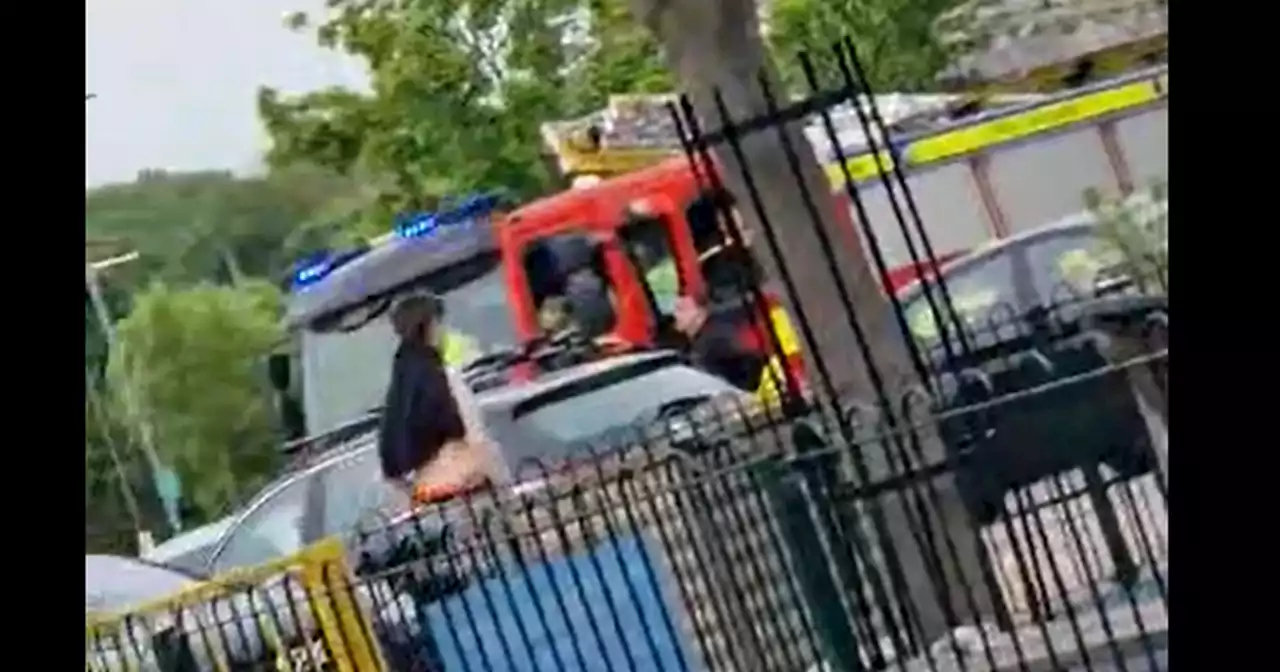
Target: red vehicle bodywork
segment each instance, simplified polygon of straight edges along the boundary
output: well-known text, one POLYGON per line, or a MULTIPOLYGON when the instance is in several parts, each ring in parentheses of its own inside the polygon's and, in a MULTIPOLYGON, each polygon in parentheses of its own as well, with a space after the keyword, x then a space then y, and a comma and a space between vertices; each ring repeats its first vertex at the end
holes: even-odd
MULTIPOLYGON (((652 344, 658 326, 639 271, 619 244, 619 231, 625 224, 628 209, 642 202, 645 210, 662 220, 684 293, 702 293, 707 289, 687 214, 689 206, 707 191, 695 176, 687 159, 680 157, 583 188, 571 189, 530 203, 509 214, 498 227, 499 247, 508 281, 517 331, 525 339, 540 335, 537 310, 524 259, 532 244, 560 234, 585 233, 602 243, 604 266, 616 298, 617 321, 613 336, 632 344, 652 344)), ((745 344, 762 351, 772 350, 759 338, 770 319, 787 319, 776 297, 766 292, 767 314, 756 315, 753 323, 744 323, 741 333, 745 344)), ((927 264, 909 264, 890 271, 888 289, 894 292, 918 278, 927 264)), ((841 191, 832 194, 842 205, 835 210, 848 234, 847 244, 860 245, 845 193, 841 191)), ((784 355, 793 374, 803 375, 797 348, 784 346, 784 355)))
POLYGON ((618 244, 617 233, 624 223, 627 207, 642 199, 653 213, 665 220, 672 251, 683 286, 693 292, 703 288, 692 238, 688 233, 683 207, 696 198, 699 192, 686 163, 680 159, 604 181, 587 188, 569 190, 529 203, 510 214, 498 228, 499 245, 512 292, 517 328, 525 338, 539 335, 538 318, 531 286, 524 264, 525 255, 536 242, 561 234, 585 233, 602 242, 607 273, 617 298, 618 321, 614 336, 633 343, 647 343, 652 339, 655 323, 638 272, 618 244))
MULTIPOLYGON (((612 336, 626 343, 653 345, 659 327, 641 275, 620 243, 620 231, 627 223, 627 212, 638 208, 662 223, 683 294, 704 294, 708 289, 688 218, 688 207, 707 192, 695 178, 687 159, 677 158, 586 187, 573 189, 530 203, 510 214, 499 227, 498 240, 512 296, 516 328, 523 338, 538 336, 540 331, 532 288, 524 263, 525 255, 534 243, 561 234, 586 233, 602 244, 605 271, 615 295, 617 320, 612 336)), ((760 337, 771 320, 786 319, 775 297, 765 292, 766 310, 750 319, 739 320, 742 343, 755 350, 772 354, 773 348, 765 345, 760 337)), ((792 375, 802 375, 802 366, 796 348, 784 345, 782 354, 792 375)))
POLYGON ((895 294, 922 278, 930 278, 937 274, 939 268, 944 267, 947 263, 964 255, 968 250, 961 250, 943 254, 938 257, 936 266, 926 261, 904 264, 888 270, 888 290, 895 294))

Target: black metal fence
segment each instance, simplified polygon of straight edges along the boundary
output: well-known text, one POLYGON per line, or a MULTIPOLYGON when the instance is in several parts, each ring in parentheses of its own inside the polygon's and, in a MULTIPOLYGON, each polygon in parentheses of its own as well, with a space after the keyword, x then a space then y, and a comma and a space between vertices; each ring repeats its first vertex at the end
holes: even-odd
MULTIPOLYGON (((761 73, 754 92, 696 92, 673 109, 691 165, 709 190, 729 190, 797 323, 804 342, 811 388, 834 420, 825 423, 826 441, 855 446, 850 480, 832 486, 833 506, 855 505, 894 588, 872 602, 881 604, 878 621, 896 651, 917 650, 962 623, 989 620, 1006 632, 1016 627, 1018 606, 1037 622, 1073 609, 1064 595, 1096 584, 1109 571, 1122 586, 1133 586, 1144 558, 1124 535, 1136 529, 1162 529, 1163 509, 1138 502, 1154 498, 1149 488, 1125 502, 1128 513, 1147 512, 1145 525, 1120 515, 1109 494, 1140 475, 1167 468, 1167 269, 1158 250, 1124 250, 1124 263, 1095 273, 1089 286, 1055 284, 1046 290, 1030 260, 1011 254, 1012 279, 980 313, 957 304, 946 275, 923 280, 910 308, 903 296, 878 291, 890 285, 889 269, 850 168, 856 157, 872 161, 912 264, 929 269, 939 264, 929 233, 946 222, 923 222, 902 165, 907 163, 867 87, 853 45, 847 41, 832 49, 837 83, 818 82, 809 56, 800 56, 809 90, 803 100, 779 101, 768 73, 761 73), (1048 535, 1017 524, 991 527, 1007 515, 1033 517, 1038 506, 1056 507, 1082 493, 1092 514, 1102 555, 1077 546, 1073 578, 1035 561, 1015 581, 997 570, 1033 556, 1063 553, 1048 535), (816 119, 844 177, 834 198, 798 127, 816 119), (857 118, 864 146, 855 157, 843 147, 831 120, 837 106, 857 118), (868 415, 887 439, 861 439, 868 415), (930 337, 921 337, 913 322, 923 316, 932 326, 930 337), (1012 559, 989 548, 997 540, 1017 550, 1012 559), (864 401, 852 417, 846 410, 851 395, 864 401)), ((1164 475, 1149 484, 1163 501, 1164 475)), ((728 212, 722 230, 737 237, 728 212)), ((741 288, 760 299, 760 286, 741 288)))
MULTIPOLYGON (((423 511, 361 535, 356 572, 385 599, 375 607, 375 626, 391 669, 520 670, 1092 669, 1166 669, 1168 566, 1167 491, 1160 467, 1162 414, 1137 406, 1132 385, 1142 377, 1166 380, 1167 348, 1156 344, 1120 362, 1107 362, 1097 349, 1108 336, 1087 329, 1043 349, 998 357, 1002 371, 966 370, 952 382, 937 381, 958 400, 966 379, 979 388, 957 405, 941 405, 922 388, 894 398, 900 412, 892 419, 871 405, 816 402, 786 417, 773 409, 727 400, 660 427, 638 429, 632 442, 591 448, 570 464, 529 466, 520 473, 524 495, 483 497, 423 511), (943 487, 957 488, 964 508, 947 512, 938 494, 943 487), (929 611, 946 614, 945 633, 927 632, 929 611), (947 455, 931 459, 920 448, 931 439, 945 443, 947 455), (977 553, 976 572, 967 574, 960 550, 977 553), (879 474, 868 467, 870 453, 885 453, 879 474)), ((1165 313, 1151 309, 1141 321, 1157 325, 1165 313)))

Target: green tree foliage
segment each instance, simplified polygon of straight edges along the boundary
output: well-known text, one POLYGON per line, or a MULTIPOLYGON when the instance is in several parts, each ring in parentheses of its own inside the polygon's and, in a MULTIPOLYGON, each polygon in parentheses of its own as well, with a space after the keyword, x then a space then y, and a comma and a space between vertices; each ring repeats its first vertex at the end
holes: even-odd
POLYGON ((609 95, 636 93, 668 93, 676 89, 675 81, 662 58, 660 44, 654 36, 637 23, 622 0, 588 0, 585 5, 586 52, 575 69, 571 84, 576 97, 573 110, 565 109, 566 113, 599 109, 606 103, 609 95))
MULTIPOLYGON (((106 364, 108 354, 107 339, 86 290, 84 305, 85 313, 85 362, 86 370, 94 381, 99 379, 106 364)), ((104 289, 104 300, 112 314, 121 315, 127 312, 128 294, 123 291, 109 287, 104 289)))
POLYGON ((101 552, 129 552, 133 546, 132 534, 133 530, 132 515, 121 487, 120 470, 112 458, 111 449, 115 447, 111 424, 87 394, 85 408, 85 502, 86 550, 101 552))
POLYGON ((819 85, 828 87, 842 80, 839 70, 831 56, 831 46, 846 37, 853 37, 872 89, 879 92, 907 92, 928 91, 935 88, 935 76, 946 64, 948 55, 932 30, 935 20, 956 0, 772 0, 767 9, 767 44, 775 54, 780 77, 790 91, 802 93, 809 89, 796 55, 800 51, 809 52, 814 58, 819 85))
MULTIPOLYGON (((204 322, 235 307, 228 297, 238 293, 199 284, 228 284, 240 277, 279 281, 293 261, 306 251, 334 242, 348 242, 349 220, 359 209, 351 205, 360 195, 349 180, 312 166, 295 165, 262 177, 237 177, 225 172, 170 173, 146 170, 134 182, 97 188, 86 192, 86 263, 134 250, 142 252, 138 261, 111 267, 100 279, 110 318, 119 319, 130 314, 133 294, 160 280, 170 289, 143 295, 153 297, 148 309, 128 319, 134 344, 145 333, 144 360, 139 376, 158 370, 168 376, 176 367, 204 372, 198 383, 208 394, 192 392, 169 399, 162 393, 148 414, 163 431, 157 438, 163 452, 179 444, 190 458, 182 475, 188 493, 201 498, 193 513, 219 514, 264 475, 273 453, 269 420, 260 409, 260 388, 249 385, 239 368, 219 373, 199 357, 224 357, 227 363, 252 350, 263 329, 275 335, 278 298, 267 300, 258 325, 231 319, 208 327, 204 322), (231 457, 232 470, 194 468, 203 455, 220 456, 229 450, 249 450, 250 458, 231 457), (227 407, 244 407, 230 427, 217 429, 227 407), (182 355, 171 359, 164 347, 182 355), (192 297, 192 306, 175 305, 192 297), (237 436, 238 443, 218 445, 237 436), (196 285, 190 292, 176 289, 196 285)), ((87 544, 112 550, 124 538, 131 544, 134 523, 124 505, 119 471, 123 471, 137 497, 144 527, 157 533, 166 528, 151 477, 134 432, 125 431, 117 418, 114 432, 99 431, 96 424, 86 427, 87 544), (114 447, 123 469, 117 470, 109 458, 114 447)), ((110 398, 112 410, 119 415, 121 400, 101 377, 108 360, 108 345, 86 290, 85 303, 85 345, 86 387, 110 398)), ((249 293, 266 291, 250 280, 249 293)), ((181 379, 156 383, 183 385, 181 379)))
POLYGON ((157 277, 169 282, 192 283, 207 280, 229 282, 236 275, 278 278, 302 250, 322 243, 333 234, 329 225, 342 223, 344 203, 357 193, 349 181, 312 167, 298 166, 263 177, 240 178, 226 172, 171 173, 156 171, 143 172, 135 182, 105 186, 86 192, 86 237, 116 241, 112 247, 138 249, 144 258, 139 262, 111 270, 109 281, 113 287, 136 288, 157 277))
POLYGON ((520 198, 542 193, 554 184, 545 167, 539 127, 541 122, 577 116, 600 107, 609 93, 669 90, 671 84, 654 39, 631 21, 621 0, 408 0, 334 0, 324 18, 296 16, 290 23, 296 30, 313 30, 321 44, 361 58, 370 66, 371 87, 367 93, 330 89, 289 98, 267 88, 260 93, 259 112, 273 142, 267 160, 276 167, 305 162, 354 178, 367 188, 355 206, 362 209, 361 230, 367 235, 382 233, 396 213, 435 206, 441 198, 479 189, 501 188, 520 198))
POLYGON ((1165 182, 1155 180, 1149 188, 1125 198, 1107 197, 1094 188, 1085 191, 1085 204, 1099 222, 1101 245, 1099 254, 1102 258, 1115 260, 1118 271, 1133 279, 1142 291, 1168 294, 1168 191, 1165 182))
POLYGON ((86 383, 93 383, 92 387, 86 386, 85 405, 85 534, 86 552, 119 553, 131 554, 136 551, 136 532, 140 524, 143 529, 158 531, 164 528, 163 510, 155 496, 148 469, 142 454, 130 440, 129 435, 104 386, 86 377, 86 383))
POLYGON ((150 422, 160 458, 175 469, 185 485, 184 495, 204 517, 225 513, 226 505, 253 491, 269 477, 278 462, 278 437, 263 369, 263 356, 283 337, 279 321, 281 295, 272 285, 252 280, 237 287, 202 284, 186 289, 172 289, 158 282, 136 297, 132 313, 118 324, 119 342, 108 366, 108 377, 115 390, 132 389, 134 402, 129 424, 136 428, 143 422, 150 422))

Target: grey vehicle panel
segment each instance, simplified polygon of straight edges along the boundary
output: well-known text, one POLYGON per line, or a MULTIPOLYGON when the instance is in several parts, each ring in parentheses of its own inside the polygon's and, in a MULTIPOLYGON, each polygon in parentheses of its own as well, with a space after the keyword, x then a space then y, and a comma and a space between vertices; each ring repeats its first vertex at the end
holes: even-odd
POLYGON ((394 292, 421 277, 494 251, 496 247, 490 221, 485 217, 465 223, 442 227, 433 236, 398 241, 394 244, 380 245, 336 269, 321 281, 297 292, 291 297, 286 318, 290 327, 299 327, 319 318, 394 292))

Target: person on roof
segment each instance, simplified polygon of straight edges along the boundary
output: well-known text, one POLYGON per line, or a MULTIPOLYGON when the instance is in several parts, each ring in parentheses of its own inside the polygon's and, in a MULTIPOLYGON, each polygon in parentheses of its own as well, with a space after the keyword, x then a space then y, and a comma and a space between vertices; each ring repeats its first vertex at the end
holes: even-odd
POLYGON ((486 433, 473 395, 457 373, 448 369, 438 346, 436 331, 441 313, 441 300, 433 295, 414 295, 401 300, 393 309, 390 319, 400 342, 394 357, 391 378, 386 394, 380 429, 379 453, 384 478, 414 498, 432 498, 431 492, 441 490, 467 490, 505 480, 506 474, 500 455, 486 433))

